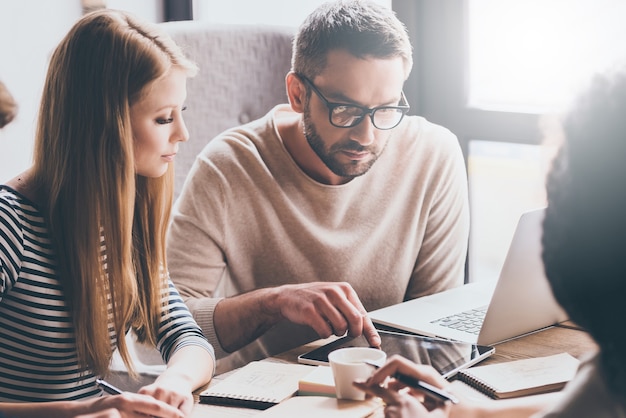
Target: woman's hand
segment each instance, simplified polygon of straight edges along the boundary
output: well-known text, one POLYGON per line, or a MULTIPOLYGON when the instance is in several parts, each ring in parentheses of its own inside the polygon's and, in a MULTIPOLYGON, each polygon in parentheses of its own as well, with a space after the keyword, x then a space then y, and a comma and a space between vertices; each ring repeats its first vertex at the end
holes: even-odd
POLYGON ((143 387, 138 392, 139 394, 148 395, 173 407, 180 411, 181 416, 189 416, 193 408, 194 400, 192 392, 193 389, 190 385, 188 379, 178 378, 170 374, 167 377, 163 375, 157 379, 154 383, 143 387))
POLYGON ((372 396, 380 397, 385 403, 385 417, 390 418, 445 417, 450 415, 451 405, 432 399, 417 389, 409 388, 401 382, 393 378, 394 374, 399 373, 419 379, 444 390, 450 384, 433 367, 417 364, 403 357, 396 355, 393 356, 365 382, 354 382, 355 386, 372 396))
POLYGON ((123 418, 123 416, 121 412, 114 408, 110 408, 99 412, 83 414, 77 416, 74 418, 123 418))
POLYGON ((81 414, 76 416, 82 418, 144 418, 148 417, 169 418, 184 418, 185 414, 177 408, 161 400, 156 399, 148 394, 143 394, 127 392, 123 392, 122 394, 110 396, 105 396, 86 401, 76 401, 76 404, 81 404, 81 414))
POLYGON ((190 416, 194 405, 193 391, 209 382, 212 376, 214 369, 213 357, 204 347, 193 345, 188 345, 177 350, 169 359, 166 370, 151 384, 141 388, 138 393, 151 396, 176 408, 185 416, 190 416))

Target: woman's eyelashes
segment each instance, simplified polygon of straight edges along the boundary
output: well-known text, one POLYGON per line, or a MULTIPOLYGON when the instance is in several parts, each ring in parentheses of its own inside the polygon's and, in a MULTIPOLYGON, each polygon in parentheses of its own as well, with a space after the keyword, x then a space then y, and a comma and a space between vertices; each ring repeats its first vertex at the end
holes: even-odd
MULTIPOLYGON (((174 117, 172 116, 170 116, 166 118, 157 118, 156 121, 159 124, 168 124, 173 122, 174 121, 174 117)), ((181 108, 181 112, 185 111, 187 108, 188 107, 184 106, 181 108)))
POLYGON ((157 123, 162 125, 165 124, 173 123, 174 119, 173 117, 169 117, 167 118, 157 118, 156 121, 157 123))

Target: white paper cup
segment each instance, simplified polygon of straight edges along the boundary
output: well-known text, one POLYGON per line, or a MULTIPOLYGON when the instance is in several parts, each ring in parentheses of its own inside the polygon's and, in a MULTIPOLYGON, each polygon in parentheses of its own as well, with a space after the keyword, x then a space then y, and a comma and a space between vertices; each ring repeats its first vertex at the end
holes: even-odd
POLYGON ((335 384, 336 395, 338 399, 365 400, 365 393, 352 385, 356 379, 365 380, 373 373, 374 369, 371 365, 366 364, 365 361, 371 362, 381 366, 385 363, 386 357, 386 353, 380 349, 365 347, 349 347, 335 350, 328 354, 328 358, 333 375, 335 384))

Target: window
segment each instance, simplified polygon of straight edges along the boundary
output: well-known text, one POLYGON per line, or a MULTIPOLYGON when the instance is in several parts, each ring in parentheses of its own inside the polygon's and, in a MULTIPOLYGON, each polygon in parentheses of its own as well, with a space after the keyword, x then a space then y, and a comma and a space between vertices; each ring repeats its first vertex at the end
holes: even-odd
POLYGON ((626 37, 626 27, 620 23, 626 12, 626 3, 621 0, 393 0, 393 6, 407 26, 414 45, 416 66, 405 90, 413 111, 452 130, 458 137, 466 158, 470 185, 471 228, 468 281, 497 278, 518 219, 522 212, 545 205, 545 178, 554 150, 543 144, 542 124, 547 114, 565 109, 595 71, 626 62, 626 53, 621 44, 626 37))
POLYGON ((583 88, 590 74, 615 65, 620 58, 615 40, 626 38, 626 26, 621 24, 626 13, 626 2, 618 0, 470 0, 468 11, 469 43, 469 106, 497 110, 507 109, 537 113, 563 108, 575 97, 576 92, 583 88))
POLYGON ((474 281, 497 279, 520 215, 524 212, 546 206, 545 179, 554 152, 553 148, 538 145, 476 140, 470 140, 469 144, 468 163, 468 174, 471 200, 470 207, 472 218, 472 232, 470 240, 470 274, 474 281))

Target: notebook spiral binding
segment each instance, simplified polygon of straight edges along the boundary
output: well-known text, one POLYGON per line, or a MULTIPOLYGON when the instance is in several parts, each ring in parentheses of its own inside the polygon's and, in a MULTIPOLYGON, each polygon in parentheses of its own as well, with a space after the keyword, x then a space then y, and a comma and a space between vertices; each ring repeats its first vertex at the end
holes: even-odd
POLYGON ((486 394, 492 398, 496 399, 495 395, 498 389, 490 385, 477 377, 466 374, 464 371, 459 371, 457 375, 458 379, 479 390, 486 394))

